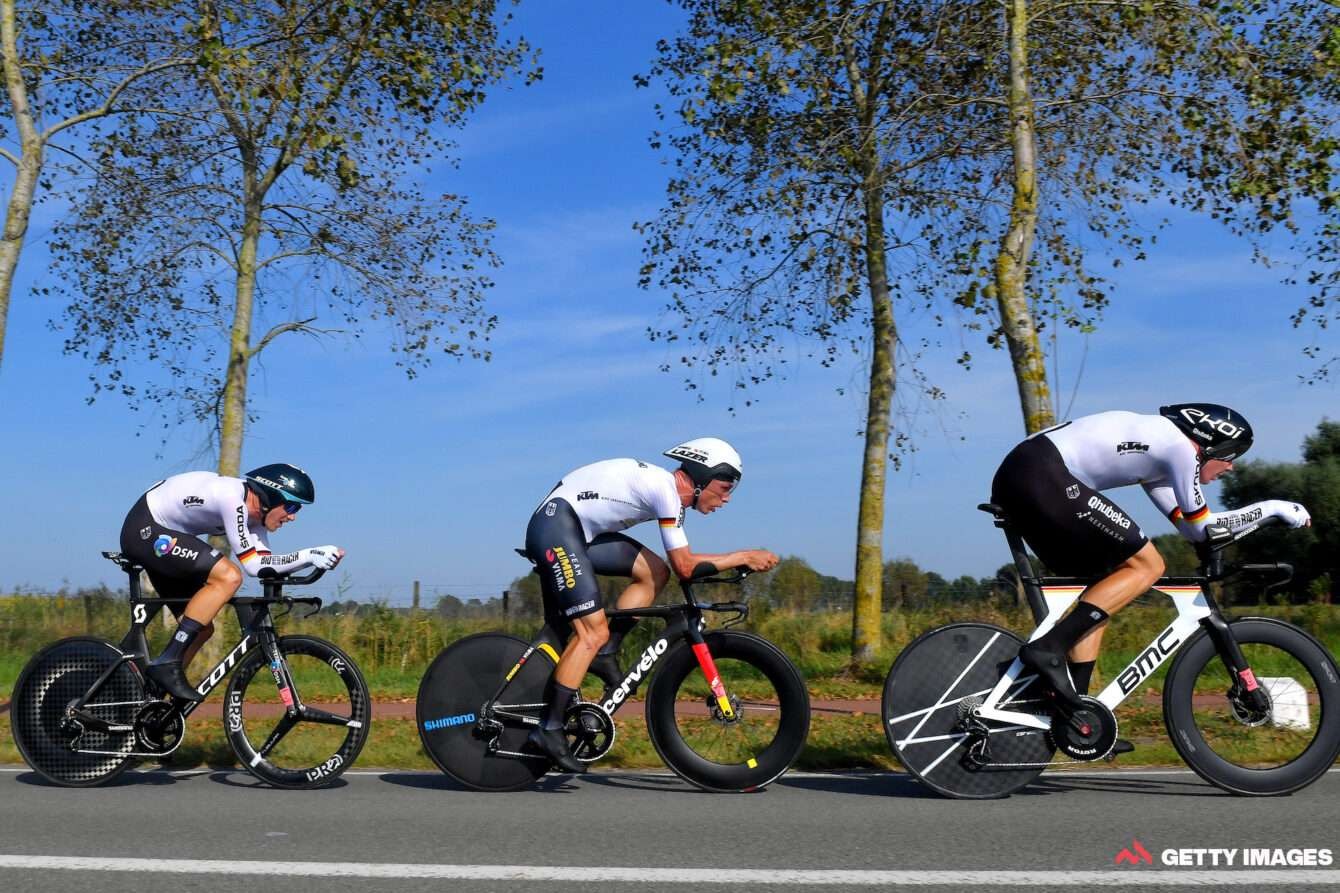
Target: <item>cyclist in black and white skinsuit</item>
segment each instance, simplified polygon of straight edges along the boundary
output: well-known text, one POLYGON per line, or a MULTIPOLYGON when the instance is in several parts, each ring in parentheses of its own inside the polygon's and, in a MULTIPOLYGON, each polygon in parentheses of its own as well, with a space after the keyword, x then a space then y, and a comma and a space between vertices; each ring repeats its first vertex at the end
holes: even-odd
POLYGON ((1218 404, 1181 404, 1161 407, 1159 416, 1116 411, 1086 416, 1036 434, 1013 448, 993 479, 992 501, 1003 508, 1033 549, 1052 571, 1073 576, 1107 575, 1089 586, 1073 610, 1046 634, 1022 648, 1019 657, 1048 681, 1065 704, 1078 707, 1077 693, 1086 694, 1107 619, 1153 585, 1166 569, 1161 555, 1130 516, 1100 491, 1139 483, 1151 500, 1188 540, 1200 546, 1271 515, 1296 528, 1310 524, 1306 508, 1291 501, 1269 500, 1231 511, 1211 512, 1200 488, 1220 477, 1252 445, 1252 428, 1239 414, 1218 404))
POLYGON ((617 600, 619 609, 649 606, 667 582, 672 568, 680 579, 737 567, 766 572, 778 563, 778 556, 767 550, 744 550, 721 554, 693 553, 683 529, 684 513, 688 507, 707 515, 729 502, 743 471, 739 455, 730 445, 716 438, 697 438, 663 453, 682 463, 672 472, 634 459, 613 459, 586 465, 564 476, 532 514, 526 533, 526 554, 536 563, 541 581, 547 623, 561 633, 570 623, 573 632, 549 681, 540 727, 532 731, 530 741, 548 753, 563 770, 581 772, 585 766, 572 757, 563 731, 564 715, 589 667, 610 685, 621 679, 616 657, 620 642, 636 621, 623 617, 607 623, 595 574, 630 577, 632 581, 617 600), (621 531, 649 520, 657 520, 669 564, 621 531))
POLYGON ((272 555, 265 535, 292 521, 302 505, 314 503, 314 485, 304 471, 290 464, 272 464, 253 470, 240 479, 203 471, 180 474, 156 483, 137 500, 124 521, 120 541, 122 553, 144 567, 156 591, 164 598, 190 598, 184 609, 171 606, 180 619, 179 628, 162 654, 148 665, 148 676, 176 697, 197 701, 201 699, 182 671, 213 630, 212 619, 242 585, 242 571, 198 536, 225 535, 236 559, 251 577, 283 573, 307 566, 332 569, 345 554, 336 546, 320 546, 282 555, 272 555))

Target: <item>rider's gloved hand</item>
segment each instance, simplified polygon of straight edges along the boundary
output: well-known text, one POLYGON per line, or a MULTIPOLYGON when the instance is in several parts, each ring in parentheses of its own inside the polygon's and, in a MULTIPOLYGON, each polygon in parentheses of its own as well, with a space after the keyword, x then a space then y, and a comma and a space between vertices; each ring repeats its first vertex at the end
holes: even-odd
POLYGON ((1285 500, 1268 500, 1265 505, 1268 512, 1276 517, 1280 518, 1285 524, 1293 528, 1305 527, 1310 525, 1311 519, 1309 512, 1300 504, 1285 500))
POLYGON ((300 556, 303 561, 321 570, 330 570, 336 567, 345 554, 344 550, 334 544, 300 550, 300 556))

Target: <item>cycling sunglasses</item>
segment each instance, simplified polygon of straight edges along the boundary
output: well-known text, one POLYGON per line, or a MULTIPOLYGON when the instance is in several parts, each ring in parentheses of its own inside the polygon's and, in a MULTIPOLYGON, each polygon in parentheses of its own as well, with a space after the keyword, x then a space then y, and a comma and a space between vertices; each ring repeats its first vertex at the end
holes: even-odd
POLYGON ((290 502, 282 502, 282 507, 288 515, 296 515, 302 507, 302 503, 290 502))

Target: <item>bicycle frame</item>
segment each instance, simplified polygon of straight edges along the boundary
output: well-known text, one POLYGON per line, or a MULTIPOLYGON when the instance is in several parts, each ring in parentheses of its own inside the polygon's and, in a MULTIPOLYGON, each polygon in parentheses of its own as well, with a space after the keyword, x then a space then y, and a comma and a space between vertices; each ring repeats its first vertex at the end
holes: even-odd
MULTIPOLYGON (((676 639, 687 639, 719 707, 728 720, 736 716, 703 635, 703 611, 733 611, 743 619, 748 613, 747 604, 736 602, 705 604, 693 600, 692 588, 695 583, 734 583, 743 578, 743 574, 734 579, 711 578, 697 581, 679 581, 686 600, 684 604, 606 611, 607 617, 660 618, 666 623, 657 639, 648 646, 609 697, 600 705, 611 717, 623 706, 632 690, 644 680, 676 639)), ((501 685, 485 705, 485 709, 520 721, 528 725, 538 725, 539 717, 510 712, 525 709, 538 710, 543 704, 498 704, 511 681, 537 650, 547 655, 556 665, 561 659, 555 643, 562 647, 563 638, 547 624, 506 675, 501 685)))
MULTIPOLYGON (((1112 711, 1120 704, 1202 627, 1211 637, 1228 671, 1251 691, 1257 687, 1255 679, 1209 589, 1213 571, 1198 576, 1161 578, 1151 588, 1171 598, 1178 615, 1096 698, 1112 711)), ((1047 633, 1096 578, 1054 577, 1035 578, 1020 534, 1009 524, 994 506, 978 506, 994 515, 1005 534, 1031 610, 1038 625, 1028 639, 1032 641, 1047 633)), ((1051 717, 1001 708, 1009 698, 1023 690, 1037 675, 1020 678, 1023 664, 1017 656, 976 712, 982 718, 1014 724, 1013 728, 1051 729, 1051 717)), ((1242 538, 1260 526, 1260 522, 1238 529, 1231 541, 1242 538)))
MULTIPOLYGON (((1213 616, 1218 612, 1200 585, 1186 585, 1173 577, 1156 583, 1153 588, 1171 598, 1178 615, 1096 698, 1112 711, 1138 688, 1139 684, 1174 654, 1182 644, 1213 616)), ((987 696, 977 714, 983 718, 1044 730, 1051 727, 1051 718, 1024 712, 1003 709, 1000 705, 1012 691, 1016 694, 1037 676, 1031 675, 1020 678, 1023 663, 1017 657, 987 696)), ((1029 638, 1029 642, 1047 633, 1086 589, 1084 585, 1065 584, 1049 586, 1029 582, 1037 587, 1048 612, 1029 638)))
MULTIPOLYGON (((303 705, 295 687, 288 665, 280 649, 269 605, 291 601, 281 596, 284 579, 264 579, 262 583, 263 595, 259 597, 240 596, 229 600, 237 615, 242 632, 242 638, 196 687, 203 699, 222 683, 249 651, 258 645, 264 651, 288 719, 295 720, 303 713, 316 714, 324 712, 303 705)), ((124 663, 131 662, 142 679, 149 652, 145 627, 165 606, 189 602, 184 598, 146 598, 142 592, 139 579, 140 568, 122 557, 112 559, 128 573, 131 626, 119 645, 123 657, 105 671, 84 695, 70 705, 70 712, 86 724, 106 726, 105 731, 126 732, 133 728, 109 724, 83 711, 105 682, 124 663)), ((240 696, 225 706, 225 723, 236 732, 242 725, 240 696)), ((169 696, 168 701, 184 721, 200 703, 169 696)), ((271 736, 282 737, 282 723, 271 736)), ((291 599, 295 602, 320 602, 315 599, 291 599)), ((268 752, 270 742, 260 752, 268 752)))

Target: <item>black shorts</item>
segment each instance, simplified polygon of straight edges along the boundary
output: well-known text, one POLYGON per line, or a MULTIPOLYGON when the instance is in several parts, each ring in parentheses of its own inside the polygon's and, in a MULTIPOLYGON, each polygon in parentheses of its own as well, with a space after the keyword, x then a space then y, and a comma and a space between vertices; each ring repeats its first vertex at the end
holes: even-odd
MULTIPOLYGON (((155 521, 149 510, 146 497, 142 496, 131 509, 123 524, 120 539, 121 552, 144 567, 155 590, 163 598, 176 599, 193 597, 205 584, 213 567, 224 556, 206 542, 193 535, 162 526, 155 521)), ((185 603, 168 605, 175 615, 180 616, 185 603)))
POLYGON ((568 620, 602 610, 603 604, 595 575, 631 577, 634 563, 643 546, 623 533, 604 533, 587 542, 580 522, 569 503, 562 499, 551 499, 543 503, 531 518, 526 531, 526 553, 536 564, 541 581, 546 623, 557 629, 564 629, 568 620))
POLYGON ((997 471, 992 483, 992 502, 1002 507, 1037 555, 1053 573, 1075 576, 1099 576, 1128 560, 1149 541, 1132 518, 1100 492, 1079 481, 1070 472, 1053 442, 1044 436, 1036 436, 1020 443, 1009 453, 997 471))

